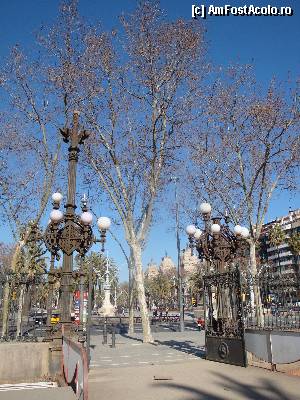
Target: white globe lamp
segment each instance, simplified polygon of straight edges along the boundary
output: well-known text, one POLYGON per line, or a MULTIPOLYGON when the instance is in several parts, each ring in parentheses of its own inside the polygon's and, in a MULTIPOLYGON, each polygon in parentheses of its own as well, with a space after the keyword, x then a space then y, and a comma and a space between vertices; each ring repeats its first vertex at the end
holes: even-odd
POLYGON ((186 228, 186 232, 189 236, 193 236, 194 235, 196 231, 196 227, 193 225, 188 225, 186 228))
POLYGON ((85 225, 91 225, 91 224, 93 220, 93 216, 90 212, 86 211, 88 212, 83 212, 80 217, 81 222, 85 225))
POLYGON ((244 227, 242 227, 241 234, 242 238, 247 239, 249 236, 249 232, 248 228, 244 227))
POLYGON ((197 240, 199 240, 202 234, 202 231, 200 229, 196 229, 195 233, 194 234, 194 238, 197 240))
POLYGON ((212 234, 216 234, 220 233, 221 228, 219 224, 212 224, 211 227, 211 232, 212 234))
POLYGON ((105 231, 109 229, 111 225, 111 220, 107 217, 100 217, 97 221, 98 228, 102 231, 105 231))
POLYGON ((212 209, 210 204, 205 202, 203 203, 201 203, 199 209, 200 207, 200 212, 205 215, 210 213, 212 209))
POLYGON ((60 203, 61 202, 63 197, 61 193, 60 192, 56 192, 52 194, 52 198, 53 202, 58 203, 60 203))
POLYGON ((51 222, 55 223, 59 223, 63 218, 63 213, 59 210, 53 209, 55 210, 52 210, 50 214, 50 218, 51 222))
POLYGON ((234 228, 234 232, 236 236, 240 236, 242 233, 242 228, 243 230, 242 226, 238 225, 237 224, 234 228))

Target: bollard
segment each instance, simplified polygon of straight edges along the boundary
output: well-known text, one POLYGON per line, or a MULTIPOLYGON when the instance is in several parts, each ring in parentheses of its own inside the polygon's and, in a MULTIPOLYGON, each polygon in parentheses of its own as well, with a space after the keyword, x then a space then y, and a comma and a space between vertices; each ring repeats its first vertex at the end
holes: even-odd
POLYGON ((105 320, 103 328, 103 340, 102 344, 107 344, 107 320, 105 320))
POLYGON ((117 347, 114 345, 116 344, 115 331, 115 326, 113 323, 112 328, 112 342, 111 347, 113 348, 117 347))

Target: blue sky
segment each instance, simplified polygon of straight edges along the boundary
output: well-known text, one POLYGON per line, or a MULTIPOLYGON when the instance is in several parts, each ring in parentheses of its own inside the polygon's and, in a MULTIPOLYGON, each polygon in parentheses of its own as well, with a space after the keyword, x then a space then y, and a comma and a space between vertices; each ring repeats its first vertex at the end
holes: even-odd
MULTIPOLYGON (((299 77, 300 65, 300 2, 298 0, 269 2, 273 6, 291 6, 295 15, 288 17, 269 17, 265 16, 237 17, 208 17, 204 22, 207 29, 207 37, 209 44, 209 53, 212 60, 216 63, 223 65, 234 61, 254 64, 257 80, 263 85, 275 76, 281 80, 287 79, 289 73, 292 78, 299 77)), ((33 33, 42 24, 47 24, 56 17, 59 0, 11 0, 1 2, 0 23, 0 36, 1 40, 0 55, 3 60, 8 54, 9 48, 16 43, 29 47, 33 37, 33 33)), ((117 17, 123 11, 134 9, 135 1, 131 0, 116 1, 110 0, 80 0, 79 4, 80 12, 89 19, 102 21, 104 28, 116 27, 118 23, 117 17)), ((167 217, 162 221, 157 221, 151 232, 149 243, 144 255, 144 264, 148 262, 153 258, 157 263, 166 251, 176 260, 176 248, 175 233, 169 231, 173 223, 167 217)), ((185 19, 191 19, 192 4, 199 5, 203 4, 220 6, 229 3, 217 1, 212 3, 208 2, 179 0, 162 0, 161 4, 168 18, 181 17, 185 19)), ((274 199, 268 214, 268 219, 288 213, 289 206, 296 208, 300 207, 299 192, 292 197, 286 195, 274 199)), ((121 268, 121 278, 126 279, 127 275, 121 253, 114 243, 108 243, 109 253, 115 258, 121 268)), ((263 1, 254 1, 247 3, 238 1, 232 2, 234 6, 249 4, 260 6, 268 6, 268 0, 263 1)), ((10 241, 9 236, 0 228, 1 240, 10 241)), ((183 235, 182 240, 182 246, 186 243, 183 235)))

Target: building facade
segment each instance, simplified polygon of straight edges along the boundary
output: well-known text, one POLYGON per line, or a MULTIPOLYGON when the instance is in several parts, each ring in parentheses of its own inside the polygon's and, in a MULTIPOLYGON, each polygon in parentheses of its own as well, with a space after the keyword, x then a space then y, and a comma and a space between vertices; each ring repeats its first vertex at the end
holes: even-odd
POLYGON ((299 257, 292 252, 288 242, 289 238, 293 235, 300 232, 300 209, 295 210, 290 210, 288 214, 267 223, 263 226, 261 237, 261 257, 267 265, 272 266, 275 274, 290 275, 299 274, 299 257), (285 240, 279 246, 273 246, 270 242, 270 237, 269 239, 270 232, 275 225, 279 225, 285 235, 285 240))

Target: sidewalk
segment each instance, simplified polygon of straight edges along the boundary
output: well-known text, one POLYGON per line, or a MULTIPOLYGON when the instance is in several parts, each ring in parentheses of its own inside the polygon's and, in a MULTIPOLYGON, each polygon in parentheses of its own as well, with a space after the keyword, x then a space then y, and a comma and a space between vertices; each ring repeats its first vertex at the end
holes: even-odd
POLYGON ((100 345, 99 337, 92 337, 94 348, 92 355, 92 366, 89 375, 89 400, 103 399, 116 400, 230 400, 250 399, 255 400, 300 400, 300 378, 252 367, 244 368, 206 361, 203 357, 204 334, 193 332, 183 333, 171 332, 154 334, 158 345, 143 344, 137 334, 134 338, 123 337, 118 335, 116 348, 100 345))
POLYGON ((92 370, 89 377, 89 400, 103 399, 116 400, 200 400, 239 400, 243 399, 260 400, 300 400, 300 382, 299 378, 272 372, 253 367, 244 368, 200 360, 168 365, 155 365, 121 368, 116 368, 97 370, 92 370))

